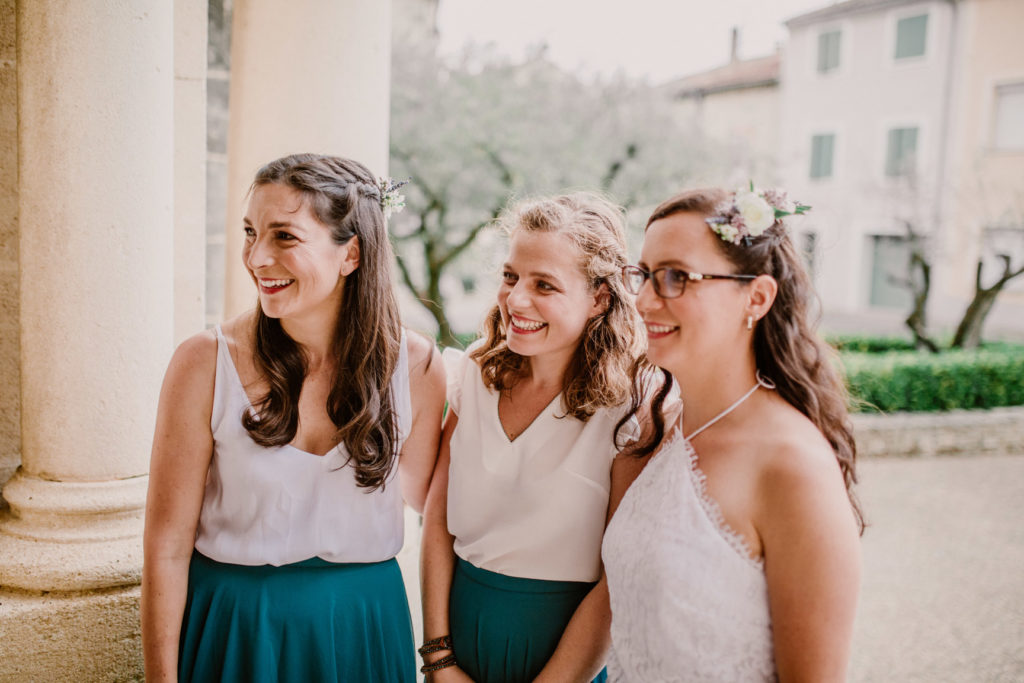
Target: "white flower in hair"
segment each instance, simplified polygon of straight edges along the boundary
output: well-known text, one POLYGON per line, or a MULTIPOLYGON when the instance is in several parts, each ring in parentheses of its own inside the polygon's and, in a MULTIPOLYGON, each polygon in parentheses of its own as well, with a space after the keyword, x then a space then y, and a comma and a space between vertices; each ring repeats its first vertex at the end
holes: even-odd
POLYGON ((741 216, 748 233, 752 237, 757 237, 764 233, 776 220, 774 208, 760 195, 752 191, 738 191, 736 194, 735 205, 741 216))
POLYGON ((752 240, 762 235, 777 222, 785 229, 784 218, 794 215, 801 215, 807 212, 811 207, 789 199, 784 191, 777 189, 757 190, 751 181, 748 188, 741 188, 730 194, 728 198, 715 207, 713 214, 705 219, 710 228, 723 240, 737 245, 744 244, 748 246, 752 244, 752 240))

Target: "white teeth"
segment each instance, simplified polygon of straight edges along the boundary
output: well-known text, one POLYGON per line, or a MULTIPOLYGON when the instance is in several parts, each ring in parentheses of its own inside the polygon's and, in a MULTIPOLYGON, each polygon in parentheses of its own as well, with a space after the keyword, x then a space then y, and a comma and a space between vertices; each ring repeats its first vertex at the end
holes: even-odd
POLYGON ((646 327, 649 333, 660 334, 671 332, 675 329, 673 326, 659 325, 657 324, 647 323, 646 327))
POLYGON ((292 283, 295 280, 289 279, 279 279, 275 280, 263 279, 259 280, 260 285, 264 287, 271 288, 282 287, 292 283))
POLYGON ((517 318, 513 318, 512 321, 515 327, 523 330, 530 331, 538 330, 546 325, 546 323, 525 320, 517 318))

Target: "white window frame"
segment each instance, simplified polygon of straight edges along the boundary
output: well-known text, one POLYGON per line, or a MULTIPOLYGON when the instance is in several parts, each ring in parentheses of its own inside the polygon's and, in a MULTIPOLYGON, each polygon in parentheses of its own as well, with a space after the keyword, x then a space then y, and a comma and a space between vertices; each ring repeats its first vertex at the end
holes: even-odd
POLYGON ((999 146, 996 139, 996 130, 1000 88, 1013 87, 1024 90, 1024 76, 1018 79, 1007 79, 994 82, 990 85, 989 90, 991 94, 991 110, 989 116, 988 146, 991 151, 999 153, 1006 153, 1015 154, 1024 153, 1024 143, 1019 146, 1011 147, 999 146))

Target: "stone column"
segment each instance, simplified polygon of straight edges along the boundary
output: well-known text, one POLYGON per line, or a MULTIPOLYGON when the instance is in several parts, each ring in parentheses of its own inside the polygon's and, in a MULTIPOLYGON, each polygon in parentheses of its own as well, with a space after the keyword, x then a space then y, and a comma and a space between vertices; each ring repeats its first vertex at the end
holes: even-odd
POLYGON ((255 290, 240 261, 245 194, 260 165, 288 153, 307 152, 334 154, 359 160, 380 176, 386 174, 388 154, 391 1, 367 2, 356 0, 237 0, 234 6, 231 55, 230 113, 226 238, 225 317, 230 317, 255 305, 255 290))
POLYGON ((0 633, 0 680, 128 680, 139 676, 137 601, 141 564, 141 531, 148 462, 159 387, 173 339, 174 121, 173 4, 159 0, 112 3, 107 0, 37 0, 17 3, 18 133, 18 209, 20 232, 21 467, 2 492, 11 510, 0 519, 0 633))
POLYGON ((174 133, 175 138, 174 179, 174 337, 175 344, 205 328, 206 195, 207 191, 206 140, 207 0, 175 0, 174 7, 174 133))

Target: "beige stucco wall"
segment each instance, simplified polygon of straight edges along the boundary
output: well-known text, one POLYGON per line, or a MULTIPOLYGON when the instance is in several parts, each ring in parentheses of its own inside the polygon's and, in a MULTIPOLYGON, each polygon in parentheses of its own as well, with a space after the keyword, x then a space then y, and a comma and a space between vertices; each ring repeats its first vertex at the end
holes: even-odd
POLYGON ((20 383, 18 319, 19 315, 17 174, 17 61, 15 0, 0 0, 0 487, 12 475, 20 460, 20 383))
MULTIPOLYGON (((1024 150, 993 150, 993 124, 997 85, 1024 82, 1024 42, 1020 37, 1020 29, 1024 24, 1024 4, 1018 0, 971 0, 960 5, 962 46, 955 112, 953 180, 956 200, 954 207, 955 223, 958 228, 950 253, 953 276, 947 282, 947 290, 952 295, 967 299, 973 294, 975 266, 980 253, 982 229, 986 226, 1016 224, 1024 228, 1024 150)), ((1024 317, 1024 284, 1019 277, 1001 296, 997 310, 1005 316, 1015 311, 1015 315, 1024 317)), ((988 273, 990 283, 997 272, 994 262, 988 273)), ((1024 255, 1024 249, 1019 249, 1018 259, 1024 255)), ((1020 239, 1024 248, 1024 233, 1020 239)))

